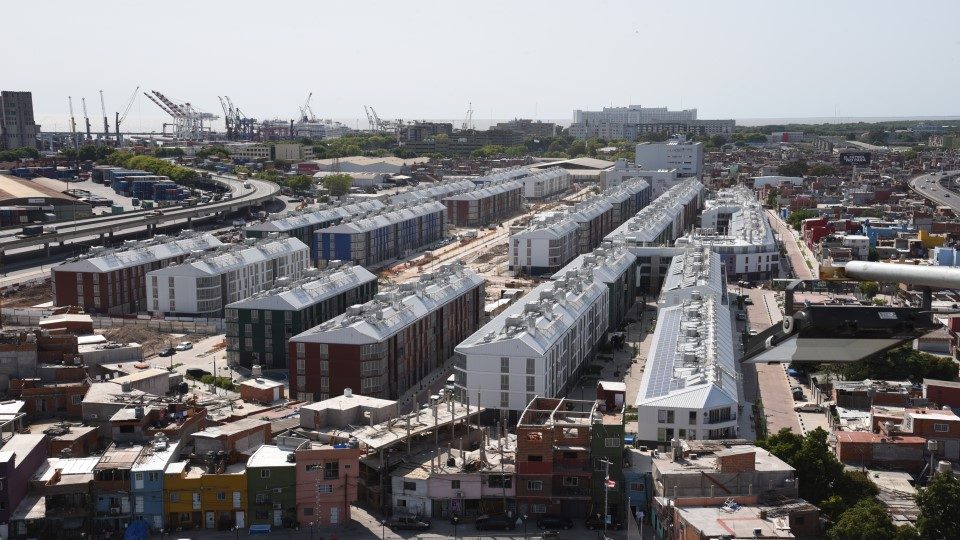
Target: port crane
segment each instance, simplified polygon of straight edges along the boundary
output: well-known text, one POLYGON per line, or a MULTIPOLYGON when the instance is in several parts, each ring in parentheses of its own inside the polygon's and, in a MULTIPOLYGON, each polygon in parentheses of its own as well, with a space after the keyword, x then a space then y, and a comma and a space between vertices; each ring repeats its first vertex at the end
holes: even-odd
POLYGON ((109 129, 108 118, 105 111, 105 106, 103 90, 98 91, 100 95, 102 118, 103 116, 103 135, 105 141, 109 135, 109 129))
POLYGON ((137 86, 131 95, 124 109, 123 113, 117 112, 115 114, 115 131, 118 148, 122 146, 122 135, 120 129, 123 122, 126 118, 138 94, 139 86, 137 86))
POLYGON ((89 118, 85 100, 85 97, 81 97, 81 101, 85 124, 86 136, 86 140, 88 141, 92 140, 90 119, 89 118))

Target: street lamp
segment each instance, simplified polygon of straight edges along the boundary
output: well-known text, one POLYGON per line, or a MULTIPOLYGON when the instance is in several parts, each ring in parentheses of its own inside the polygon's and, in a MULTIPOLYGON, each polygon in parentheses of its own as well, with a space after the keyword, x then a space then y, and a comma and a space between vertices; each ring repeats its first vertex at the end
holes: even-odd
POLYGON ((386 519, 382 519, 384 520, 381 520, 381 539, 385 540, 386 538, 385 533, 385 529, 386 519))

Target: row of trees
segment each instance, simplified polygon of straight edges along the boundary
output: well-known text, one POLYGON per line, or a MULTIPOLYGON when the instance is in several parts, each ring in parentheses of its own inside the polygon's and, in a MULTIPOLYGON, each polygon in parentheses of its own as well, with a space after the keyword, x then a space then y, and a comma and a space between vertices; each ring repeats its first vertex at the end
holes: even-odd
POLYGON ((22 147, 16 149, 0 151, 0 162, 4 162, 17 161, 23 159, 36 159, 40 157, 40 153, 35 148, 27 147, 22 147))
POLYGON ((179 183, 194 180, 199 176, 196 171, 176 165, 166 160, 144 155, 136 155, 128 152, 120 151, 115 151, 102 160, 107 164, 132 169, 138 169, 148 171, 156 175, 167 176, 172 180, 179 183))

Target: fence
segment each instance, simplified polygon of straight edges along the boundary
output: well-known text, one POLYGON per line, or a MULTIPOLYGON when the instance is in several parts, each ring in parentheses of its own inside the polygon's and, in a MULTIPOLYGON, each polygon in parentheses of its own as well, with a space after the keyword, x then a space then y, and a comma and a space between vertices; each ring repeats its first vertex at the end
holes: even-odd
MULTIPOLYGON (((225 332, 224 319, 199 319, 189 320, 179 319, 175 320, 110 317, 96 315, 91 318, 96 329, 128 327, 143 327, 166 333, 215 335, 225 332)), ((52 315, 53 309, 19 308, 4 308, 2 312, 3 324, 7 326, 16 326, 37 327, 41 320, 52 315)))

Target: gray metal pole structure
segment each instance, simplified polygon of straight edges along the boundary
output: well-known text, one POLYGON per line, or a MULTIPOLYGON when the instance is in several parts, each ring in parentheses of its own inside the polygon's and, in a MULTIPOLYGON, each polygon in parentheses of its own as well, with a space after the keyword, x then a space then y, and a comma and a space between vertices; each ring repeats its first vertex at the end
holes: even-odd
POLYGON ((845 267, 845 274, 849 278, 890 283, 904 283, 917 286, 952 289, 960 289, 960 268, 939 266, 927 266, 859 261, 849 261, 845 267))

